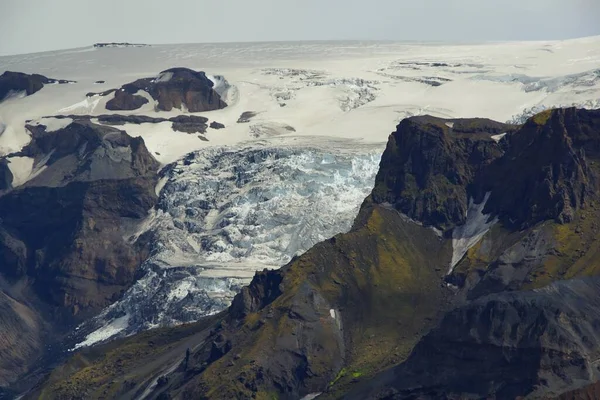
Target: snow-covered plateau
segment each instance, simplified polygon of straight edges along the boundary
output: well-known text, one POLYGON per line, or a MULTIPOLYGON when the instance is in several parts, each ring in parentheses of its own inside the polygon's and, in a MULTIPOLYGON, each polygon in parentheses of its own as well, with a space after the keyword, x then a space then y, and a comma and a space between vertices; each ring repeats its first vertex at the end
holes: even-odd
MULTIPOLYGON (((53 131, 69 120, 54 121, 52 116, 62 114, 95 116, 103 114, 141 115, 167 118, 188 113, 184 108, 158 112, 153 100, 142 92, 149 102, 136 111, 106 111, 107 96, 85 96, 118 87, 140 78, 154 77, 161 83, 172 78, 160 72, 176 66, 205 71, 228 106, 222 110, 194 113, 224 125, 222 129, 208 129, 204 136, 174 131, 169 122, 120 125, 132 136, 142 136, 149 150, 162 165, 158 205, 128 241, 146 232, 153 233, 152 254, 142 267, 141 277, 119 300, 80 328, 79 346, 90 345, 116 335, 126 335, 151 327, 183 323, 222 310, 256 270, 279 267, 320 240, 349 229, 361 203, 372 187, 382 149, 396 124, 407 116, 425 114, 446 118, 485 117, 501 121, 521 122, 529 115, 550 107, 577 105, 590 108, 600 106, 600 36, 566 41, 468 44, 427 44, 388 42, 319 42, 155 45, 142 47, 93 47, 24 55, 0 57, 0 71, 35 73, 78 82, 70 85, 48 85, 31 96, 14 95, 0 103, 0 157, 18 151, 31 140, 25 124, 42 123, 53 131)), ((480 214, 480 205, 472 205, 474 222, 456 234, 456 257, 489 227, 480 214)), ((14 157, 9 166, 22 185, 36 173, 30 161, 14 157)))

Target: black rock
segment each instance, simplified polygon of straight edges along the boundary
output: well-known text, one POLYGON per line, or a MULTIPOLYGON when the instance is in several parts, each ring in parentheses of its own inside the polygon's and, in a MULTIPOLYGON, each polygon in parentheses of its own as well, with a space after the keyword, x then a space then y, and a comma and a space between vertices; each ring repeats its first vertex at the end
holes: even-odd
POLYGON ((148 99, 142 96, 130 93, 121 89, 114 92, 114 98, 110 100, 106 103, 106 109, 114 111, 117 110, 134 110, 138 109, 144 105, 148 103, 148 99))
POLYGON ((225 128, 225 125, 221 123, 214 121, 212 123, 211 121, 210 128, 212 129, 216 129, 216 130, 225 128))
POLYGON ((237 123, 246 123, 250 122, 251 119, 257 115, 257 113, 252 111, 246 111, 241 114, 237 121, 237 123))
POLYGON ((17 72, 5 71, 0 77, 0 102, 12 93, 24 92, 28 96, 33 94, 42 89, 45 84, 55 84, 76 83, 73 81, 52 79, 38 74, 28 74, 17 72))
POLYGON ((147 92, 157 102, 157 110, 168 111, 173 109, 186 107, 189 112, 200 112, 221 109, 228 106, 213 89, 214 84, 204 73, 185 68, 173 68, 161 72, 158 78, 143 78, 122 86, 120 90, 115 91, 115 98, 110 101, 110 108, 107 102, 107 108, 113 110, 130 110, 139 108, 143 104, 139 98, 144 98, 136 94, 139 90, 147 92))

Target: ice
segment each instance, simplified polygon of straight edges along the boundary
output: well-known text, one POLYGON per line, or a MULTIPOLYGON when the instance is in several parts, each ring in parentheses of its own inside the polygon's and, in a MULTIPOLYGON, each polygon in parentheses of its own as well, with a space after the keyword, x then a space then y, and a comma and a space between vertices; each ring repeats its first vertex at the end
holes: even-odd
POLYGON ((321 392, 314 392, 316 393, 312 393, 305 396, 301 399, 299 400, 313 400, 315 399, 323 393, 321 392))
POLYGON ((93 113, 96 107, 102 99, 97 97, 95 98, 87 98, 87 96, 84 100, 58 110, 58 113, 72 113, 85 114, 89 114, 93 113))
POLYGON ((475 204, 473 199, 470 199, 466 217, 466 222, 464 225, 454 228, 452 235, 452 242, 453 252, 450 267, 448 274, 451 274, 454 268, 460 261, 470 248, 474 246, 489 230, 498 220, 495 218, 491 219, 489 215, 482 214, 484 207, 489 198, 491 193, 487 192, 481 204, 475 204))
POLYGON ((34 159, 30 157, 8 157, 9 163, 8 165, 10 170, 13 175, 13 179, 12 186, 16 187, 20 186, 29 180, 33 170, 34 159))
POLYGON ((84 331, 102 328, 113 319, 125 314, 130 316, 129 325, 118 334, 127 335, 152 327, 174 325, 194 321, 203 316, 213 314, 224 309, 243 285, 248 283, 257 270, 280 267, 318 242, 349 229, 359 207, 372 188, 381 153, 382 146, 367 146, 353 142, 337 143, 325 142, 316 148, 317 140, 312 140, 312 147, 306 144, 275 146, 269 141, 244 147, 210 148, 190 154, 180 161, 166 167, 161 179, 164 183, 157 208, 135 237, 146 231, 152 231, 157 239, 152 246, 152 254, 143 267, 144 275, 124 295, 122 299, 103 311, 101 315, 86 325, 84 331))
POLYGON ((83 347, 91 346, 93 344, 105 341, 111 338, 120 332, 127 327, 129 319, 129 315, 125 315, 111 321, 111 322, 99 329, 89 334, 83 342, 76 344, 73 350, 83 347))
POLYGON ((493 135, 491 137, 494 141, 498 142, 505 136, 506 136, 507 133, 501 133, 503 134, 493 135))

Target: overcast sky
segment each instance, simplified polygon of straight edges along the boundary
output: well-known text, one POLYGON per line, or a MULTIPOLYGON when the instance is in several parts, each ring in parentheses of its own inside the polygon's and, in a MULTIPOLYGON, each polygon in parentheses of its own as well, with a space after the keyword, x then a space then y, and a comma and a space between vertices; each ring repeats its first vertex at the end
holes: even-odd
POLYGON ((0 54, 13 54, 87 46, 96 42, 124 41, 156 44, 165 43, 244 41, 316 40, 352 39, 371 40, 404 40, 483 41, 563 39, 600 34, 600 0, 329 0, 34 0, 0 0, 0 54))

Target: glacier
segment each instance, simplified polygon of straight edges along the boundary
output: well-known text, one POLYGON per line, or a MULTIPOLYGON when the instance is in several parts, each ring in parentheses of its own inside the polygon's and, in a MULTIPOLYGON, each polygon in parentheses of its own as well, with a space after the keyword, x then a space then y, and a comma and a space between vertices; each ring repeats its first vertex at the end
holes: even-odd
POLYGON ((160 326, 169 326, 195 321, 201 317, 219 312, 228 306, 236 293, 250 281, 255 271, 267 268, 279 268, 318 242, 349 229, 361 203, 372 189, 383 145, 366 145, 350 141, 346 146, 336 142, 336 146, 272 145, 266 141, 261 145, 214 147, 194 152, 163 169, 159 203, 141 230, 133 234, 129 240, 135 240, 144 235, 152 239, 152 253, 142 267, 142 276, 124 295, 122 299, 108 307, 97 317, 83 324, 77 332, 78 347, 160 326))

